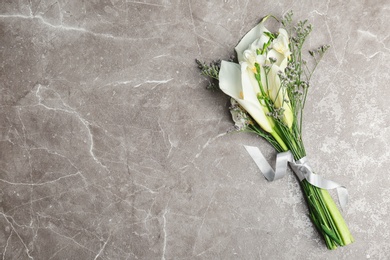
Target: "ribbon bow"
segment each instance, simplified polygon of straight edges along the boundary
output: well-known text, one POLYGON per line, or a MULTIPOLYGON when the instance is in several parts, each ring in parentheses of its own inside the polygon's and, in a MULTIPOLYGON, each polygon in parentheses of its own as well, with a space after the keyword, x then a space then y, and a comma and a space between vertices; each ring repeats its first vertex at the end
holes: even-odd
POLYGON ((322 178, 320 175, 315 174, 309 165, 306 156, 297 161, 295 161, 291 152, 292 151, 283 152, 277 154, 275 170, 273 170, 261 152, 257 147, 249 146, 245 146, 245 148, 260 170, 268 181, 273 181, 282 178, 286 174, 287 168, 288 163, 295 174, 301 182, 305 179, 311 184, 319 188, 328 190, 332 189, 336 189, 338 194, 338 198, 340 203, 341 208, 344 209, 348 201, 348 193, 347 189, 343 186, 333 181, 322 178))

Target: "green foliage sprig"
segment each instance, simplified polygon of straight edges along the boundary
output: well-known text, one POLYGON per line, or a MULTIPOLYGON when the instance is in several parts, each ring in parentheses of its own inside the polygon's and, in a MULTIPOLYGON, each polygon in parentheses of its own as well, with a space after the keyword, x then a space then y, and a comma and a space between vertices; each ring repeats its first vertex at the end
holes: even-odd
POLYGON ((208 78, 209 82, 207 89, 213 90, 217 90, 219 89, 218 82, 218 77, 220 69, 221 64, 221 60, 217 60, 213 61, 208 64, 204 62, 197 59, 195 59, 196 64, 197 62, 198 67, 201 71, 202 75, 208 78))

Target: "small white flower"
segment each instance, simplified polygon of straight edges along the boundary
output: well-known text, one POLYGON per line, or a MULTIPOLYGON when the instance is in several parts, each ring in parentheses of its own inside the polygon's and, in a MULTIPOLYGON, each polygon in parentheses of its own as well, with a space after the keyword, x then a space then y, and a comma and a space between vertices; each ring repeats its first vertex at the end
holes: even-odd
POLYGON ((289 39, 287 31, 285 29, 281 28, 279 31, 278 37, 273 41, 272 48, 276 51, 281 54, 285 57, 289 57, 291 54, 291 52, 289 48, 289 39))

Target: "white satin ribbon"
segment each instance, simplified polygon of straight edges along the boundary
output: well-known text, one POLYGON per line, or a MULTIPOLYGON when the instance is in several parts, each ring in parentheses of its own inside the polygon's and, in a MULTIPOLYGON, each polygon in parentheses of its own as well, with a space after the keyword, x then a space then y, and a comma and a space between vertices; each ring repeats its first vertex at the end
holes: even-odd
POLYGON ((282 178, 286 174, 288 162, 289 162, 293 161, 293 157, 290 151, 277 154, 276 162, 275 171, 274 171, 261 152, 257 147, 249 146, 244 146, 247 151, 254 161, 260 170, 268 181, 273 181, 282 178))
POLYGON ((261 152, 257 147, 249 146, 244 146, 247 151, 258 167, 268 181, 273 181, 282 178, 286 173, 288 163, 301 182, 304 178, 311 184, 319 188, 328 190, 332 189, 336 189, 338 194, 338 198, 340 203, 341 208, 344 209, 348 202, 348 193, 347 189, 343 186, 333 181, 322 178, 320 175, 315 174, 309 165, 306 156, 297 161, 295 161, 291 152, 289 151, 277 154, 276 162, 275 171, 271 167, 261 152))

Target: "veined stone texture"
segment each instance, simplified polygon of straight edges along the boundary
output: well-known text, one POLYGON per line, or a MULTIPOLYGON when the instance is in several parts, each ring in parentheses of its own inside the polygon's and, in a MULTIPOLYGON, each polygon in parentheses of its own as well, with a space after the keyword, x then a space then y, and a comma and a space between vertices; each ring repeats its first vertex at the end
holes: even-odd
POLYGON ((367 1, 349 1, 159 0, 111 0, 71 1, 2 0, 0 8, 0 259, 11 259, 294 259, 390 259, 390 176, 390 112, 389 107, 390 83, 390 4, 389 0, 367 1), (233 126, 228 110, 229 98, 221 93, 206 90, 207 80, 201 76, 194 58, 206 61, 229 58, 241 37, 265 15, 272 14, 279 18, 292 9, 296 20, 308 19, 315 26, 306 46, 313 49, 325 43, 332 45, 312 79, 304 121, 304 140, 311 166, 322 176, 345 185, 349 189, 350 201, 343 214, 356 241, 356 243, 330 252, 308 218, 308 211, 297 180, 290 171, 283 179, 270 183, 266 181, 242 145, 257 145, 273 165, 276 152, 266 142, 249 133, 227 133, 233 126))

